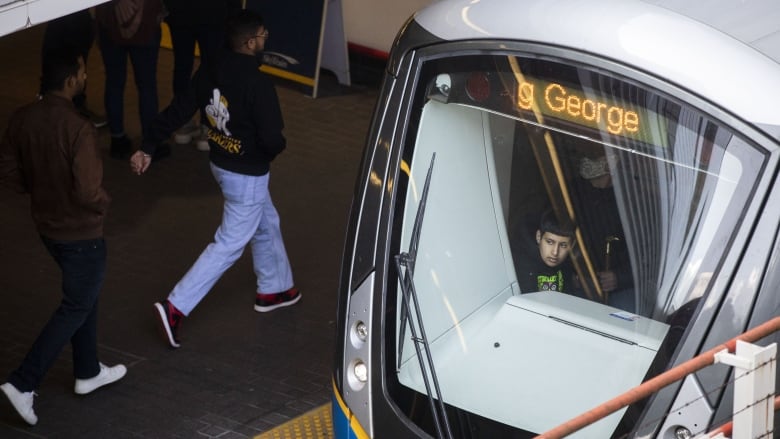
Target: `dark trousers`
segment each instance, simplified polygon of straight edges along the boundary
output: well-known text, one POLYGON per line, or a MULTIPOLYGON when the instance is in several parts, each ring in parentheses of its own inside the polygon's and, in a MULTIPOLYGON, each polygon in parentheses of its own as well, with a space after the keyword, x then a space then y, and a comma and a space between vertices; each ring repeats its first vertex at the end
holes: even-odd
POLYGON ((37 389, 41 381, 69 340, 71 344, 75 379, 90 379, 99 373, 100 369, 97 357, 97 323, 98 297, 104 280, 106 264, 106 245, 103 238, 78 241, 57 241, 42 236, 43 243, 62 271, 62 286, 63 298, 60 304, 43 329, 27 354, 19 368, 12 372, 7 380, 22 392, 29 392, 37 389))
POLYGON ((109 128, 112 136, 117 137, 125 134, 124 125, 124 95, 127 76, 127 61, 129 57, 133 69, 133 73, 138 94, 139 111, 143 137, 148 136, 151 123, 158 112, 157 71, 158 55, 161 35, 159 31, 153 40, 144 45, 120 45, 112 41, 106 31, 102 29, 99 32, 99 47, 103 58, 105 69, 105 83, 104 100, 109 128))
POLYGON ((224 42, 224 36, 222 31, 209 25, 194 25, 190 26, 169 24, 171 39, 174 55, 173 86, 175 96, 187 91, 193 71, 195 42, 197 42, 201 60, 201 64, 208 63, 217 55, 224 42))

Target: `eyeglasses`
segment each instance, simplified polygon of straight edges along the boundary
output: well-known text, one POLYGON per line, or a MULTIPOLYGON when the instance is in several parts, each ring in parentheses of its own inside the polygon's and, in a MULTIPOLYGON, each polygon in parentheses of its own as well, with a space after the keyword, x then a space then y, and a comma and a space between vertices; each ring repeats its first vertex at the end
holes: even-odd
MULTIPOLYGON (((269 31, 267 29, 262 32, 262 33, 254 35, 253 38, 253 39, 260 38, 267 39, 269 35, 269 31)), ((244 43, 248 45, 251 40, 252 39, 248 40, 244 43)))

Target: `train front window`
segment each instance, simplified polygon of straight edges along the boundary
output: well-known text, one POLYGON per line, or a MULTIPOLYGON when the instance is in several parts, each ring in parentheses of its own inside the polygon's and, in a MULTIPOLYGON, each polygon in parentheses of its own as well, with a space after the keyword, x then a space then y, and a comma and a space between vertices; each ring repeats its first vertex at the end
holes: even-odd
MULTIPOLYGON (((472 55, 431 60, 422 65, 399 177, 393 242, 398 251, 398 280, 388 312, 395 341, 390 347, 392 394, 398 405, 425 428, 418 399, 431 393, 452 409, 520 432, 541 433, 641 383, 653 364, 668 360, 700 299, 708 293, 711 280, 747 205, 763 155, 732 130, 698 110, 617 75, 544 59, 499 55, 472 55)), ((609 437, 619 427, 620 412, 582 431, 588 437, 609 437)))

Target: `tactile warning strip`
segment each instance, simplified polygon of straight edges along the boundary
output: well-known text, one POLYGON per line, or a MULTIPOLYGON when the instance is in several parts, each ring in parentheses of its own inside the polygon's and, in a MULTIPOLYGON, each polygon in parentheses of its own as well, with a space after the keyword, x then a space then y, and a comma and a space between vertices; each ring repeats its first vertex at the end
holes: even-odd
POLYGON ((325 404, 291 420, 255 437, 254 439, 334 439, 330 404, 325 404))

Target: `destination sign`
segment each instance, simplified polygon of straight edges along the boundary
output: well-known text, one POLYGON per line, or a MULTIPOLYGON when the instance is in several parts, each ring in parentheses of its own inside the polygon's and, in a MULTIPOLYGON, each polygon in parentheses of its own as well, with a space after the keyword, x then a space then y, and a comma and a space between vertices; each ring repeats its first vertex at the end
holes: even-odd
POLYGON ((650 120, 657 120, 658 116, 650 118, 649 111, 639 106, 625 102, 619 99, 592 91, 585 92, 581 89, 561 82, 543 80, 534 78, 524 77, 517 83, 516 105, 520 110, 537 111, 547 117, 551 117, 607 132, 613 135, 648 141, 653 138, 659 139, 648 131, 650 120))

